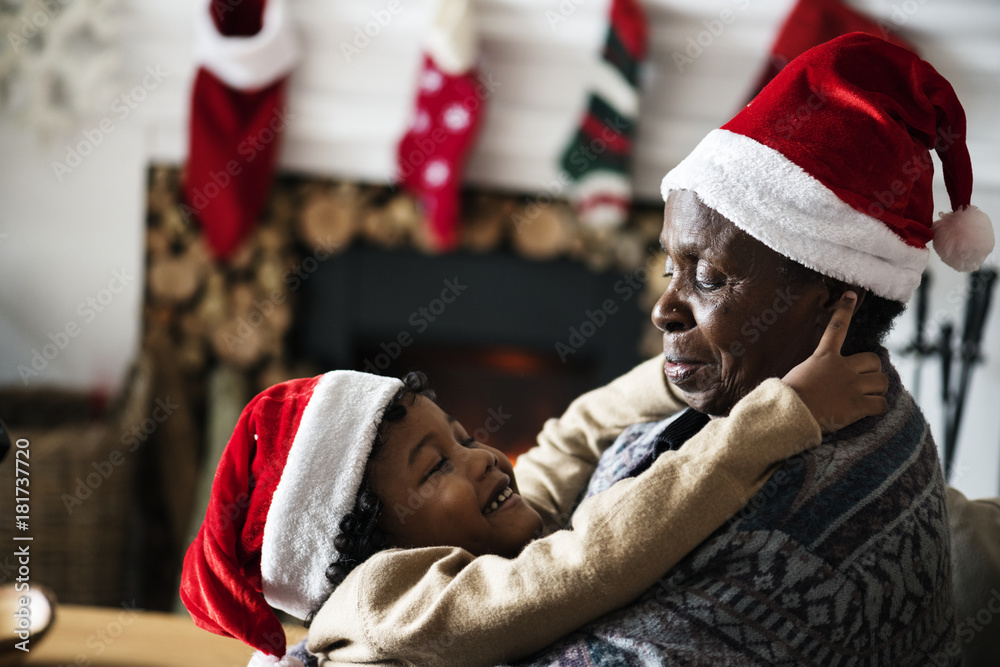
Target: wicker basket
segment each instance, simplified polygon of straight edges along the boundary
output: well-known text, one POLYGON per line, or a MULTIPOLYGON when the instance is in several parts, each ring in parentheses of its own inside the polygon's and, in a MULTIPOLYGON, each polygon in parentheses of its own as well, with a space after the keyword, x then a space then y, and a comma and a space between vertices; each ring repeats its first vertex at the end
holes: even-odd
MULTIPOLYGON (((128 596, 131 542, 136 452, 123 442, 122 427, 142 422, 149 404, 148 373, 140 363, 129 382, 123 397, 105 418, 95 421, 85 417, 93 403, 88 395, 46 391, 0 391, 0 410, 13 439, 26 439, 29 443, 29 529, 26 533, 15 528, 14 450, 0 466, 0 543, 11 545, 30 544, 30 582, 47 586, 55 592, 60 602, 119 606, 128 596), (12 542, 13 534, 33 536, 31 542, 12 542)), ((12 547, 0 559, 0 583, 14 580, 17 568, 12 547)))

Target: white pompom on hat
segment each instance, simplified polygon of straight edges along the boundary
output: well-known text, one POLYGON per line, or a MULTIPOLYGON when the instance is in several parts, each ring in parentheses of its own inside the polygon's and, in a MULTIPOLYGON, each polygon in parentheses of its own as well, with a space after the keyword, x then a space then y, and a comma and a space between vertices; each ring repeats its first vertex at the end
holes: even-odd
POLYGON ((971 205, 972 167, 966 143, 966 115, 950 84, 933 67, 910 51, 868 34, 850 33, 809 50, 792 61, 729 123, 709 133, 687 158, 665 176, 661 188, 665 200, 671 190, 689 189, 744 231, 776 251, 819 272, 900 302, 908 301, 927 265, 929 241, 945 263, 962 272, 977 269, 994 248, 994 230, 988 215, 971 205), (933 222, 932 149, 938 153, 953 211, 933 222))
POLYGON ((943 212, 939 213, 939 219, 933 223, 933 247, 946 264, 959 271, 970 272, 978 269, 994 246, 994 230, 989 216, 976 207, 969 205, 949 213, 943 212))

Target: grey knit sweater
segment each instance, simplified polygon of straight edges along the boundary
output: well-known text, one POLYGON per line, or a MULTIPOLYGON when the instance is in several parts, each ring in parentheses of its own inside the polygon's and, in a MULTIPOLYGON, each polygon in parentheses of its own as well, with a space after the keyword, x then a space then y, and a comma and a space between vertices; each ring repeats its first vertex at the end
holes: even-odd
MULTIPOLYGON (((890 378, 887 414, 863 420, 825 438, 821 446, 789 460, 734 519, 721 528, 634 604, 606 616, 557 643, 521 665, 890 665, 894 667, 958 664, 944 649, 956 636, 950 581, 950 559, 944 485, 937 452, 926 421, 883 352, 883 366, 890 378)), ((640 465, 657 446, 664 447, 663 435, 672 420, 630 427, 604 455, 588 489, 592 494, 633 473, 630 462, 640 465)))

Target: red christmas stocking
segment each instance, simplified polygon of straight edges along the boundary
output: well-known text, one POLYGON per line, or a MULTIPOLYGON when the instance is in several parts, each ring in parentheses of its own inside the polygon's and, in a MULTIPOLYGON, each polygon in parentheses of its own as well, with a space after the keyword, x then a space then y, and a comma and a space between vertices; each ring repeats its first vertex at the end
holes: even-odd
POLYGON ((837 0, 799 0, 793 8, 782 27, 772 48, 769 62, 752 91, 749 99, 753 99, 768 82, 790 61, 808 49, 850 32, 863 32, 883 39, 916 53, 916 49, 906 41, 895 35, 890 27, 879 23, 837 0))
POLYGON ((591 93, 582 123, 562 155, 561 166, 572 179, 570 197, 580 221, 594 227, 615 227, 626 220, 632 196, 631 173, 632 142, 638 117, 638 79, 640 67, 646 53, 647 33, 647 18, 638 0, 612 0, 607 34, 601 58, 595 69, 591 93))
POLYGON ((436 20, 425 42, 425 54, 420 75, 413 119, 397 148, 397 180, 415 195, 421 204, 433 247, 442 251, 454 249, 459 241, 459 195, 465 161, 477 135, 485 101, 474 64, 476 49, 475 24, 467 0, 444 0, 436 20))
POLYGON ((283 110, 287 77, 298 58, 298 50, 283 0, 248 0, 236 3, 229 0, 210 0, 199 13, 197 27, 197 54, 200 65, 192 93, 189 146, 183 210, 199 220, 210 248, 217 258, 224 259, 232 253, 255 223, 269 191, 278 153, 279 140, 287 121, 283 110))

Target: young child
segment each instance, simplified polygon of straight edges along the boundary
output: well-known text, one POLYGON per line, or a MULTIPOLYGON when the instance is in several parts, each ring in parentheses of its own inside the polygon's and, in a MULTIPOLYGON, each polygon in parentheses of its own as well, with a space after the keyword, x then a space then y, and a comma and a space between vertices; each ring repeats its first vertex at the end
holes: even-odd
POLYGON ((651 360, 609 386, 578 399, 559 423, 548 423, 539 446, 519 461, 520 488, 509 461, 501 452, 476 442, 432 401, 418 375, 404 382, 351 371, 337 371, 272 387, 253 399, 243 413, 218 468, 205 523, 186 554, 180 596, 200 627, 242 640, 260 650, 253 659, 263 664, 298 665, 299 661, 285 654, 285 635, 269 604, 304 619, 318 608, 309 636, 309 649, 335 663, 490 664, 527 655, 593 619, 634 599, 742 507, 785 459, 819 443, 822 423, 840 426, 883 411, 886 380, 874 355, 839 356, 855 300, 843 299, 815 354, 781 380, 768 380, 744 398, 727 418, 713 420, 679 450, 664 452, 647 471, 581 503, 573 515, 572 528, 535 539, 550 524, 566 516, 603 449, 623 426, 678 408, 663 380, 662 360, 651 360), (623 402, 618 414, 601 413, 604 398, 623 402))

